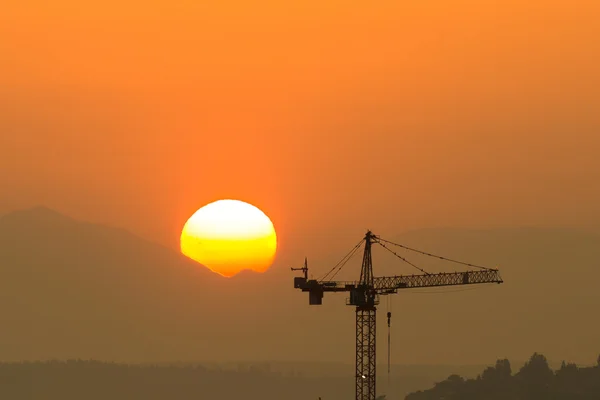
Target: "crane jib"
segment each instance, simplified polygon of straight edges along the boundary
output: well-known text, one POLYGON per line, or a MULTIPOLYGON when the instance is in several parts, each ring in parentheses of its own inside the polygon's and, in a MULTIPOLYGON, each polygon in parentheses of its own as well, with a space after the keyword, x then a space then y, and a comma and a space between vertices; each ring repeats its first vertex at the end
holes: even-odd
MULTIPOLYGON (((379 294, 389 294, 394 293, 399 289, 423 288, 475 284, 495 283, 499 284, 504 282, 503 281, 498 270, 492 269, 488 270, 456 272, 448 273, 404 275, 373 278, 373 286, 369 288, 379 294)), ((309 280, 302 277, 294 277, 294 287, 305 292, 351 292, 357 289, 362 285, 357 281, 327 281, 309 280)))

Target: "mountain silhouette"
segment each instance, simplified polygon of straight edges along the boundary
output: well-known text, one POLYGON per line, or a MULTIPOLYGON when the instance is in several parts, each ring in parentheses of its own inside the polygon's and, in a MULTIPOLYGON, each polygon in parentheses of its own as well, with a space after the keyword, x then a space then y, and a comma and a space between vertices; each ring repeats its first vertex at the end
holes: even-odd
MULTIPOLYGON (((323 306, 309 308, 307 295, 292 289, 292 274, 275 264, 273 273, 260 274, 245 272, 228 279, 214 273, 172 249, 147 241, 125 230, 79 221, 42 206, 0 216, 0 316, 0 359, 4 361, 75 358, 125 362, 218 361, 257 360, 340 361, 354 363, 354 309, 345 305, 345 295, 325 295, 323 306)), ((522 360, 534 351, 582 363, 600 334, 600 324, 593 316, 600 305, 600 296, 595 284, 600 277, 600 237, 596 233, 573 229, 518 228, 485 230, 433 229, 409 232, 386 239, 448 257, 491 267, 499 266, 506 283, 501 285, 400 292, 393 297, 392 339, 395 363, 430 364, 475 364, 503 357, 522 360)), ((373 254, 375 275, 419 273, 395 257, 376 247, 373 254)), ((462 270, 465 266, 443 263, 406 251, 398 253, 430 272, 462 270)), ((357 279, 360 273, 360 254, 337 276, 340 280, 357 279)), ((307 251, 315 276, 321 276, 333 266, 307 251)), ((380 312, 378 331, 382 334, 388 329, 380 312)), ((385 360, 385 345, 381 341, 379 361, 385 360)), ((389 307, 384 297, 379 307, 383 313, 389 307)))
MULTIPOLYGON (((138 358, 144 353, 159 355, 161 347, 167 349, 187 335, 181 335, 182 328, 191 332, 200 329, 193 319, 209 321, 215 315, 201 305, 213 303, 224 279, 173 250, 144 240, 124 230, 77 221, 44 207, 38 207, 11 213, 0 218, 0 289, 3 299, 1 303, 4 327, 0 333, 0 353, 4 359, 33 359, 71 356, 76 357, 97 355, 104 359, 138 358)), ((204 337, 210 331, 204 327, 204 337)))

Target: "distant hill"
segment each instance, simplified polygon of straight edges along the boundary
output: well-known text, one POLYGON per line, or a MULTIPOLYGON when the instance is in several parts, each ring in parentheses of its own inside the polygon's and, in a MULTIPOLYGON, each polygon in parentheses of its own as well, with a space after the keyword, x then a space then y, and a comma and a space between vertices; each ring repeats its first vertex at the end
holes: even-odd
MULTIPOLYGON (((27 363, 0 363, 0 398, 15 400, 80 400, 110 399, 117 400, 218 398, 224 400, 278 400, 283 398, 291 400, 352 398, 354 386, 350 367, 345 375, 330 374, 328 370, 316 374, 300 372, 294 368, 283 368, 268 364, 233 365, 229 367, 197 365, 138 365, 79 360, 27 363)), ((544 356, 535 353, 525 365, 518 367, 506 360, 498 360, 495 365, 480 368, 420 367, 401 367, 389 383, 381 373, 377 393, 388 399, 404 400, 407 392, 406 400, 445 400, 514 399, 533 400, 550 398, 563 400, 580 399, 597 399, 600 392, 600 367, 580 367, 565 362, 553 373, 544 356)))
POLYGON ((76 221, 46 208, 40 207, 11 213, 0 218, 0 290, 3 300, 0 305, 4 328, 0 330, 0 355, 5 360, 99 356, 106 360, 128 358, 137 359, 144 355, 170 357, 169 351, 176 344, 202 348, 202 341, 192 344, 183 339, 195 330, 198 337, 218 337, 219 331, 205 327, 199 332, 198 322, 202 320, 214 322, 215 313, 207 306, 217 301, 224 279, 172 250, 144 240, 124 230, 76 221))
MULTIPOLYGON (((197 365, 132 365, 79 360, 28 363, 0 363, 0 398, 15 400, 94 400, 98 399, 131 400, 211 399, 216 398, 224 400, 279 400, 284 398, 291 400, 352 398, 354 394, 353 380, 352 376, 308 375, 292 370, 276 370, 267 365, 244 365, 230 369, 197 365)), ((442 378, 435 372, 430 375, 416 376, 409 374, 394 378, 393 384, 412 390, 429 386, 432 377, 442 378)), ((383 383, 377 393, 385 393, 388 388, 383 383)))
MULTIPOLYGON (((127 362, 266 361, 354 362, 354 312, 345 305, 345 295, 326 295, 322 307, 309 307, 307 296, 292 289, 292 273, 277 265, 265 274, 244 273, 231 279, 222 278, 174 251, 119 229, 78 221, 43 207, 15 212, 0 217, 0 310, 3 320, 0 332, 0 359, 6 361, 77 358, 127 362)), ((600 276, 600 238, 597 234, 573 229, 518 228, 475 231, 456 229, 414 231, 387 239, 453 258, 501 268, 504 285, 399 292, 392 300, 392 361, 399 364, 454 365, 480 364, 502 357, 523 360, 535 350, 548 355, 550 359, 588 363, 587 357, 596 350, 600 323, 594 316, 600 305, 600 293, 595 286, 600 276)), ((381 249, 373 249, 376 275, 417 272, 381 249)), ((445 265, 405 251, 405 257, 430 271, 462 269, 461 265, 445 265)), ((338 275, 340 279, 357 279, 360 261, 358 256, 338 275)), ((379 363, 385 362, 385 318, 379 318, 379 363)), ((317 276, 330 268, 317 253, 309 259, 317 276)), ((386 298, 378 308, 384 313, 388 307, 386 298)))

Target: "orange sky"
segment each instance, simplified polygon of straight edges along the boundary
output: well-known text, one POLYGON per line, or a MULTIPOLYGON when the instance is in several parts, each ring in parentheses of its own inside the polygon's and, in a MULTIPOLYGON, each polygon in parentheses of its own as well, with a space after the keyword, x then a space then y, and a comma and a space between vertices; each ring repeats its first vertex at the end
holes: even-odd
POLYGON ((41 203, 78 218, 124 227, 145 237, 176 247, 183 222, 201 205, 220 198, 240 198, 258 206, 271 216, 279 234, 284 261, 298 258, 308 247, 321 249, 328 245, 310 235, 338 235, 345 250, 369 228, 381 234, 431 226, 600 225, 600 72, 600 3, 594 0, 514 1, 381 1, 376 4, 344 1, 255 2, 142 1, 96 3, 67 0, 9 0, 0 18, 0 213, 41 203))

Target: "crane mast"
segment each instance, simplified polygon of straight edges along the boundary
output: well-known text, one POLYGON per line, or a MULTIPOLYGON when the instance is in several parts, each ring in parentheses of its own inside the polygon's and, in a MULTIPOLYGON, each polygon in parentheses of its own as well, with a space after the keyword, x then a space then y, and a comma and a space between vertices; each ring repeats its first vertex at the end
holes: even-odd
POLYGON ((373 237, 372 233, 368 231, 365 236, 365 246, 360 279, 358 287, 350 292, 349 305, 355 306, 356 320, 356 358, 355 363, 356 369, 355 373, 356 387, 356 399, 375 399, 376 383, 376 306, 378 302, 376 294, 374 290, 374 282, 371 249, 373 237))
MULTIPOLYGON (((309 293, 309 305, 321 305, 324 292, 349 292, 347 305, 355 307, 356 321, 356 349, 355 372, 356 400, 376 400, 376 313, 380 295, 394 294, 401 289, 407 289, 491 283, 503 283, 498 270, 461 262, 438 256, 385 240, 368 231, 359 244, 345 258, 320 280, 308 279, 308 266, 306 257, 303 268, 292 268, 292 271, 303 271, 303 277, 294 277, 294 288, 309 293), (421 274, 374 277, 372 261, 372 244, 378 244, 403 261, 418 269, 421 274), (387 245, 396 245, 406 250, 479 269, 459 272, 429 274, 390 249, 387 245), (358 249, 364 241, 364 248, 360 279, 356 281, 337 281, 325 279, 333 272, 333 278, 358 249)), ((388 312, 388 327, 390 323, 391 313, 388 312)))

